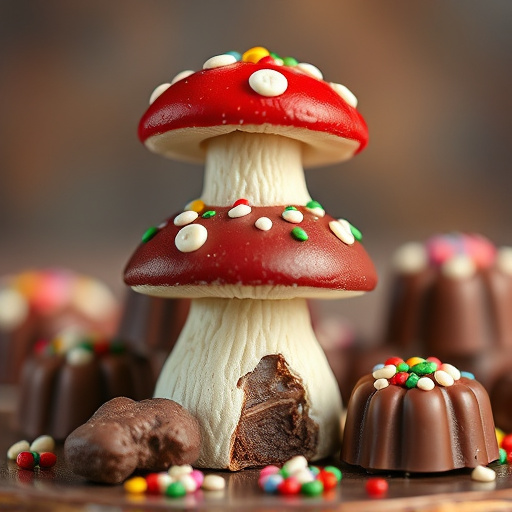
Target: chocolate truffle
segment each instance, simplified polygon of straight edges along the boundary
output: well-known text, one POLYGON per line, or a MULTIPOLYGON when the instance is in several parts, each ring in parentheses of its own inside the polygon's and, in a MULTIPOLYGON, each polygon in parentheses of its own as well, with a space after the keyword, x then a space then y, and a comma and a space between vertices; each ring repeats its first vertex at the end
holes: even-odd
POLYGON ((370 374, 360 379, 353 391, 348 406, 342 451, 342 460, 350 464, 361 466, 368 470, 387 470, 424 473, 445 471, 488 464, 499 458, 492 413, 487 393, 481 384, 459 372, 454 366, 420 358, 405 362, 395 358, 370 374))

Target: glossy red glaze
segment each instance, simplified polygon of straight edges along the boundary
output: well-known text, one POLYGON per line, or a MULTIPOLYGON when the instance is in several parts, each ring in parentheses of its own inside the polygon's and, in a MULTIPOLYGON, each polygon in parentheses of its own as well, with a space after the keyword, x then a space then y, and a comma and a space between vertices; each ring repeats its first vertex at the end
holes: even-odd
POLYGON ((131 286, 143 285, 176 287, 185 285, 198 286, 214 284, 219 285, 311 287, 332 290, 369 291, 375 287, 377 279, 375 269, 363 246, 358 242, 348 245, 339 240, 329 228, 329 222, 335 219, 327 215, 322 218, 317 217, 303 207, 297 206, 304 216, 300 226, 309 236, 308 240, 301 242, 292 237, 291 230, 298 225, 286 221, 280 217, 286 206, 253 207, 251 213, 243 217, 232 219, 228 217, 229 207, 205 206, 204 211, 213 210, 217 212, 215 216, 205 219, 200 216, 194 223, 203 225, 208 230, 208 238, 205 244, 195 252, 183 253, 175 247, 175 238, 181 227, 174 226, 173 218, 149 241, 139 246, 129 262, 125 271, 125 282, 131 286), (272 219, 273 227, 268 231, 261 231, 253 225, 262 215, 272 219))
POLYGON ((364 120, 357 110, 348 104, 327 82, 315 78, 293 67, 281 66, 269 62, 255 63, 238 62, 228 66, 200 71, 173 84, 153 102, 141 119, 138 132, 140 140, 145 142, 152 137, 175 130, 192 129, 198 145, 206 138, 236 130, 244 130, 244 126, 265 126, 265 132, 274 133, 272 126, 291 128, 285 135, 294 138, 293 127, 328 134, 340 139, 348 139, 357 143, 353 153, 359 152, 367 145, 368 131, 364 120), (273 97, 265 97, 254 91, 249 85, 249 77, 258 69, 274 69, 288 79, 288 88, 283 94, 273 97), (216 133, 205 135, 205 128, 219 127, 216 133))

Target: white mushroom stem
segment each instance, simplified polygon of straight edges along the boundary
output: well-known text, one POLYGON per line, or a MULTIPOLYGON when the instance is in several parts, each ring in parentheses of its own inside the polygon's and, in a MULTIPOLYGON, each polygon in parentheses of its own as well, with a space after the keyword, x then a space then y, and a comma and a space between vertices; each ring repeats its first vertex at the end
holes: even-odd
POLYGON ((312 330, 307 305, 305 299, 278 300, 223 299, 193 299, 189 316, 177 343, 165 365, 158 380, 155 396, 173 399, 190 411, 200 422, 202 434, 202 445, 200 457, 196 464, 200 467, 229 468, 234 429, 239 422, 244 400, 244 391, 237 386, 240 378, 254 370, 264 356, 279 354, 284 357, 291 373, 301 380, 309 407, 309 417, 319 425, 319 441, 314 459, 319 459, 335 452, 340 438, 341 399, 336 381, 312 330))
POLYGON ((302 162, 302 143, 293 139, 277 135, 258 133, 246 133, 237 131, 229 134, 215 137, 207 141, 207 152, 203 190, 201 198, 207 205, 228 206, 240 198, 246 198, 253 206, 267 206, 293 204, 305 205, 311 198, 307 189, 302 162))

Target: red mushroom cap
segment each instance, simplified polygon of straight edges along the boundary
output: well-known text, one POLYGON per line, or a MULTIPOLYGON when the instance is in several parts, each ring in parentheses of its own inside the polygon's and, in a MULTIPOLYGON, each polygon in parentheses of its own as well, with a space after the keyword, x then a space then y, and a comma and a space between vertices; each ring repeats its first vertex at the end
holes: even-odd
POLYGON ((215 215, 202 214, 185 227, 196 226, 200 232, 207 231, 207 237, 195 251, 183 252, 178 249, 175 241, 183 227, 174 225, 174 216, 164 226, 153 230, 151 239, 140 245, 129 262, 125 271, 125 282, 139 291, 149 294, 171 297, 202 297, 275 298, 312 297, 333 298, 345 295, 349 292, 365 292, 374 288, 377 280, 375 269, 363 246, 357 240, 347 244, 335 234, 330 225, 335 220, 327 215, 320 217, 300 206, 294 207, 304 218, 298 225, 283 219, 283 206, 253 207, 249 214, 236 218, 230 218, 230 207, 215 207, 215 215), (262 217, 272 220, 272 227, 267 230, 258 229, 255 222, 262 217), (307 236, 307 240, 296 239, 291 231, 300 226, 307 236))
POLYGON ((202 142, 211 137, 236 131, 276 134, 304 141, 303 161, 305 166, 324 165, 348 159, 365 147, 368 140, 368 131, 364 120, 355 107, 350 105, 339 91, 343 87, 312 76, 300 68, 275 64, 266 59, 262 62, 238 62, 193 73, 170 85, 150 106, 139 123, 139 138, 150 150, 174 159, 196 162, 204 161, 205 156, 202 142), (277 77, 285 86, 284 92, 268 96, 256 91, 248 80, 259 70, 269 70, 272 77, 277 77))

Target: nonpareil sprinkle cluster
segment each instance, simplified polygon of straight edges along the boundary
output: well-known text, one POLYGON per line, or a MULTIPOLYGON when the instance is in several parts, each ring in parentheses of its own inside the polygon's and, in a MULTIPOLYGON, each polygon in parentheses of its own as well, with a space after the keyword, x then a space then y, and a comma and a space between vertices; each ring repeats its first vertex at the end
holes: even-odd
POLYGON ((448 363, 442 363, 437 357, 429 357, 425 359, 418 357, 412 357, 404 361, 402 358, 394 356, 387 359, 383 364, 379 364, 374 367, 372 375, 376 379, 373 386, 378 390, 384 389, 390 385, 395 385, 404 387, 408 389, 417 388, 426 391, 432 390, 436 385, 446 387, 452 386, 458 380, 462 377, 474 379, 473 373, 465 372, 461 372, 454 366, 448 363))
POLYGON ((261 470, 258 483, 263 490, 267 493, 276 493, 282 495, 291 495, 302 494, 308 496, 316 496, 337 487, 342 477, 341 471, 336 466, 328 466, 321 468, 314 466, 308 466, 307 460, 302 456, 296 456, 285 463, 282 468, 273 465, 267 466, 261 470))

